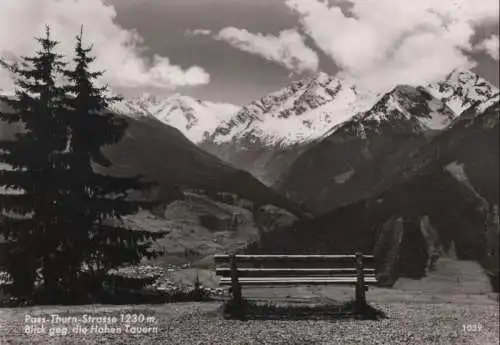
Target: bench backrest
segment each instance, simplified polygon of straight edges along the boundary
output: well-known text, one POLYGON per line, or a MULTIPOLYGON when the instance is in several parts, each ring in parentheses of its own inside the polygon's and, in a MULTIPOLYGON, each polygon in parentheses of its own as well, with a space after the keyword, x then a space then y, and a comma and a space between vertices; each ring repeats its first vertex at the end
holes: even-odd
POLYGON ((236 279, 240 285, 292 285, 303 284, 307 285, 314 284, 357 284, 360 280, 365 284, 376 284, 374 256, 358 253, 353 255, 216 255, 214 258, 216 266, 216 275, 221 276, 220 285, 232 285, 236 279))

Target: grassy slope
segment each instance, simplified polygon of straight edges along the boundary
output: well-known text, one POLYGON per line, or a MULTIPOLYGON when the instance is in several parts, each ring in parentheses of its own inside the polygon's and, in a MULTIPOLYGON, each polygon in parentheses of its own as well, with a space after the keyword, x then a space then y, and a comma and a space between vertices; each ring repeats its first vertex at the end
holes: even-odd
POLYGON ((130 119, 127 134, 118 145, 107 148, 106 152, 114 163, 114 167, 107 172, 119 174, 130 174, 141 173, 151 180, 158 181, 160 185, 159 198, 167 198, 171 187, 175 185, 179 187, 196 188, 208 190, 231 192, 249 200, 262 204, 271 204, 288 210, 298 215, 302 216, 304 210, 265 186, 248 173, 231 167, 217 158, 202 150, 188 140, 175 128, 168 126, 153 118, 141 118, 140 120, 130 119))

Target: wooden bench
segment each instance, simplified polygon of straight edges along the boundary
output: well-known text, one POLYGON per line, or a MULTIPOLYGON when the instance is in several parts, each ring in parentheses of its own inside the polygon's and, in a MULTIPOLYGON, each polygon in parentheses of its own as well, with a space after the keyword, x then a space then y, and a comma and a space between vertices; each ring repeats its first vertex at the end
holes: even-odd
POLYGON ((377 284, 374 265, 374 257, 370 255, 364 255, 358 252, 353 255, 215 255, 216 275, 221 277, 219 285, 224 286, 231 286, 233 302, 242 303, 242 286, 254 286, 303 285, 355 285, 356 308, 363 308, 366 304, 365 292, 369 285, 377 284))

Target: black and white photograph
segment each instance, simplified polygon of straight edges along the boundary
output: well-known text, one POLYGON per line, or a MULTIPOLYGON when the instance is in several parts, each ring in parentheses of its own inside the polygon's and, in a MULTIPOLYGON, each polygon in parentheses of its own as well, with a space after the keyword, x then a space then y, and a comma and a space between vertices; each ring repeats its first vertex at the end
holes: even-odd
POLYGON ((499 0, 0 0, 0 345, 136 345, 499 345, 499 227, 500 7, 499 0))

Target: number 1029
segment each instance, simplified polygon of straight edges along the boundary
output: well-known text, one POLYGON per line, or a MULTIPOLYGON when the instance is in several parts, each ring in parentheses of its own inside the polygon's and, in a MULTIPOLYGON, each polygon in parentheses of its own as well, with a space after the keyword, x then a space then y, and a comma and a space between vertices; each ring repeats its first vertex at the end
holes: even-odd
POLYGON ((481 324, 466 324, 462 325, 463 332, 480 332, 482 329, 483 328, 481 324))

